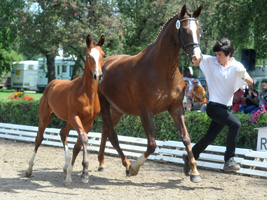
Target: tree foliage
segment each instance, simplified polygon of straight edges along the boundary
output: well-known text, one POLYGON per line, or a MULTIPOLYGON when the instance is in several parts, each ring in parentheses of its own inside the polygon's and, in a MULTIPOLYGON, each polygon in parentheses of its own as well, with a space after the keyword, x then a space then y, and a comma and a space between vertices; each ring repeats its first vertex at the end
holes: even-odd
POLYGON ((0 77, 4 72, 9 71, 10 71, 13 61, 23 59, 13 50, 16 50, 18 46, 17 47, 18 38, 16 33, 16 29, 11 25, 15 23, 16 23, 16 16, 14 13, 24 5, 24 1, 22 0, 12 0, 14 1, 6 0, 1 0, 0 3, 0 14, 1 12, 0 19, 0 77))
MULTIPOLYGON (((182 0, 103 0, 99 1, 95 0, 28 0, 24 2, 23 0, 3 0, 0 4, 1 15, 0 22, 0 56, 5 54, 5 58, 1 58, 1 64, 4 61, 10 62, 7 55, 11 49, 15 50, 19 49, 14 45, 19 44, 20 50, 26 59, 35 58, 40 55, 46 56, 51 70, 53 69, 53 59, 57 54, 58 48, 63 48, 65 56, 73 55, 77 58, 76 62, 77 64, 76 68, 83 68, 84 64, 85 44, 84 39, 89 33, 96 42, 102 34, 107 38, 104 47, 106 56, 117 54, 128 54, 133 55, 138 53, 150 43, 154 41, 165 22, 171 17, 179 12, 183 5, 186 4, 189 10, 193 11, 201 5, 203 8, 199 20, 202 27, 201 46, 203 53, 212 54, 212 47, 217 40, 223 37, 227 37, 233 41, 236 52, 235 56, 239 59, 241 58, 241 49, 246 48, 252 48, 256 49, 258 60, 266 60, 267 54, 267 45, 266 38, 267 26, 264 20, 267 12, 267 4, 260 0, 194 0, 190 1, 182 0), (14 19, 20 19, 15 24, 14 19), (19 42, 15 37, 19 36, 19 42), (6 52, 1 54, 4 48, 6 52), (25 3, 25 8, 21 8, 25 3), (10 31, 16 29, 20 31, 10 31)), ((189 66, 192 65, 183 53, 180 59, 180 66, 189 66)), ((50 79, 54 79, 52 71, 50 79)), ((5 70, 11 69, 6 67, 5 70)))

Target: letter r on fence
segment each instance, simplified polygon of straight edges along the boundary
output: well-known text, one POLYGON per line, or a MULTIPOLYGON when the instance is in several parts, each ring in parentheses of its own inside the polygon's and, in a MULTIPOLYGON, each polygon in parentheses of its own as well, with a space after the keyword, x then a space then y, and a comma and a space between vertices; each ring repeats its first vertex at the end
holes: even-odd
POLYGON ((261 138, 261 149, 263 149, 263 146, 266 151, 267 149, 267 138, 261 138))

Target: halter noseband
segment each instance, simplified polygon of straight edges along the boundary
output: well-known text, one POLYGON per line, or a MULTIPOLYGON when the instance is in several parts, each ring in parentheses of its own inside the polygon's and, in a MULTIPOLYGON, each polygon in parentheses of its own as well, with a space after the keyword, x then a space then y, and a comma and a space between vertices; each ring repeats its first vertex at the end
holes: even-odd
POLYGON ((189 20, 195 20, 196 22, 196 18, 184 18, 186 19, 182 19, 180 20, 178 19, 176 23, 177 33, 177 37, 178 43, 185 53, 185 54, 190 55, 191 55, 193 51, 196 47, 200 47, 200 43, 192 43, 184 44, 184 41, 183 43, 180 37, 180 22, 186 21, 189 20), (186 50, 187 46, 188 48, 189 46, 193 46, 191 52, 188 53, 186 50), (179 23, 179 27, 177 27, 177 22, 179 22, 178 25, 179 23))

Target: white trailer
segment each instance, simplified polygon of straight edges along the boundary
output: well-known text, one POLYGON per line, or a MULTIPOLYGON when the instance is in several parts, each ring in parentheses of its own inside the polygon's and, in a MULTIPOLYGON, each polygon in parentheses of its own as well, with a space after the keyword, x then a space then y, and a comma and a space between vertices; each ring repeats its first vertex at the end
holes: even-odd
MULTIPOLYGON (((55 73, 56 79, 67 80, 71 80, 73 69, 75 63, 74 59, 70 57, 64 58, 65 57, 56 56, 55 61, 55 73)), ((47 85, 48 84, 48 80, 47 71, 48 73, 47 66, 46 62, 47 63, 45 58, 39 58, 38 61, 38 70, 37 87, 39 91, 43 91, 47 85)))
POLYGON ((30 61, 26 61, 14 62, 12 67, 11 80, 11 87, 17 90, 37 90, 37 79, 38 65, 38 61, 28 60, 30 61))

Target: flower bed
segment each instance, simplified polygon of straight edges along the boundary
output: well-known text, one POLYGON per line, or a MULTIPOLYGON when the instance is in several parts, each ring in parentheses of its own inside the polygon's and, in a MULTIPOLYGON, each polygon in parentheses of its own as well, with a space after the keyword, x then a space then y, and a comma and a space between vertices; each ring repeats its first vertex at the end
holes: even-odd
POLYGON ((26 95, 22 92, 15 92, 17 93, 13 93, 10 97, 9 95, 8 99, 17 100, 30 100, 28 101, 34 100, 34 98, 29 96, 30 95, 26 95))

